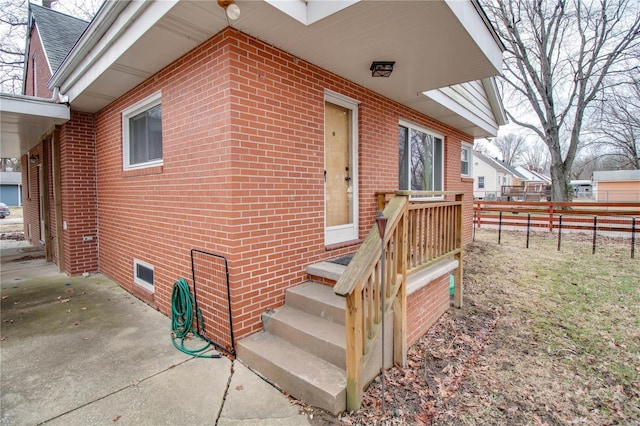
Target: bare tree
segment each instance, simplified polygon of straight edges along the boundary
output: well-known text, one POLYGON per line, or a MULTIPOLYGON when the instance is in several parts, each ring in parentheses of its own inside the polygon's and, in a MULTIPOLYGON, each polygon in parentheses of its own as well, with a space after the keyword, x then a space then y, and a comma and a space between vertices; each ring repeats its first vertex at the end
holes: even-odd
POLYGON ((636 79, 632 84, 616 87, 600 104, 600 131, 602 135, 597 142, 603 149, 602 155, 609 158, 620 169, 640 169, 640 79, 636 79))
POLYGON ((509 165, 513 166, 517 164, 521 158, 526 147, 526 140, 524 136, 512 133, 510 133, 493 139, 493 144, 497 147, 500 152, 502 160, 509 165))
POLYGON ((24 62, 24 46, 26 37, 27 17, 27 4, 26 0, 0 0, 0 90, 5 93, 20 93, 22 89, 22 73, 24 62))
POLYGON ((549 156, 549 152, 545 144, 538 139, 533 142, 529 141, 521 156, 520 165, 524 166, 524 167, 542 171, 544 173, 548 173, 550 165, 549 156))
MULTIPOLYGON (((27 0, 0 0, 0 92, 17 94, 22 92, 22 85, 28 12, 28 5, 27 0)), ((99 0, 42 0, 42 4, 64 13, 86 20, 91 20, 103 1, 99 0)))
POLYGON ((512 122, 534 131, 546 144, 551 157, 552 199, 560 201, 569 200, 569 177, 579 144, 586 112, 601 93, 617 77, 631 74, 635 65, 630 54, 640 43, 640 18, 638 0, 498 0, 483 0, 484 7, 497 26, 497 31, 506 44, 504 79, 502 79, 503 98, 514 102, 514 109, 507 108, 507 114, 512 122), (517 108, 518 104, 527 108, 525 113, 517 108))
POLYGON ((0 171, 3 172, 12 171, 17 172, 21 171, 21 166, 20 159, 12 158, 0 158, 0 171))
POLYGON ((491 143, 489 138, 485 139, 478 139, 474 141, 474 148, 473 146, 474 151, 478 152, 486 156, 491 157, 492 155, 488 146, 491 143))

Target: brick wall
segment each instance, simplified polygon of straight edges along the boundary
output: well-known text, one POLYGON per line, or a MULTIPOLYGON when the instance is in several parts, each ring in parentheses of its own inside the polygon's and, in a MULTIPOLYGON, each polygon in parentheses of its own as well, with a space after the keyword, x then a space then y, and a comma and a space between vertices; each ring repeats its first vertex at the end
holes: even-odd
POLYGON ((23 89, 23 94, 32 96, 36 96, 46 98, 51 98, 53 94, 47 87, 47 82, 52 76, 46 55, 43 48, 36 24, 33 28, 29 44, 28 61, 23 89), (35 58, 35 69, 34 66, 34 56, 35 58))
POLYGON ((24 182, 22 189, 24 234, 26 239, 34 246, 41 247, 40 222, 39 195, 39 169, 38 165, 40 162, 33 164, 28 160, 31 155, 36 156, 41 160, 43 157, 43 146, 41 142, 21 157, 22 182, 24 182))
POLYGON ((191 278, 189 250, 193 248, 225 255, 229 260, 235 336, 239 337, 260 329, 260 313, 283 304, 285 289, 305 281, 307 264, 355 251, 356 245, 330 250, 324 246, 324 89, 328 89, 359 101, 360 239, 371 229, 376 208, 375 191, 397 189, 398 119, 407 119, 444 134, 447 159, 446 190, 472 186, 460 179, 460 141, 471 142, 473 138, 229 27, 96 114, 97 138, 98 215, 101 271, 131 291, 136 292, 168 314, 172 284, 180 277, 191 278), (162 93, 163 166, 132 172, 122 172, 122 110, 160 89, 162 93), (155 295, 145 294, 133 285, 133 258, 155 265, 155 295))
POLYGON ((407 297, 407 345, 411 346, 434 325, 441 315, 447 311, 450 305, 449 274, 445 275, 433 281, 411 295, 407 297))
POLYGON ((98 249, 95 156, 94 116, 90 114, 72 111, 70 121, 61 126, 60 133, 60 140, 62 212, 62 217, 67 229, 63 229, 64 257, 64 263, 63 270, 72 275, 98 271, 98 249), (84 241, 83 237, 93 237, 91 241, 84 241))

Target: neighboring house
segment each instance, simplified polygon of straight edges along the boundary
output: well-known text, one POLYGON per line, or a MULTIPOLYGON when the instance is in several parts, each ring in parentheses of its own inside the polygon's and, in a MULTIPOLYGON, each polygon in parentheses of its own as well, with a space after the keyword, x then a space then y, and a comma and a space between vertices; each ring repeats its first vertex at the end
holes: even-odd
POLYGON ((0 172, 0 201, 9 206, 22 206, 22 176, 21 172, 0 172))
POLYGON ((545 201, 550 199, 551 193, 551 178, 543 174, 540 170, 535 170, 531 165, 527 168, 521 166, 517 166, 516 169, 522 177, 520 184, 523 188, 524 194, 524 199, 531 201, 545 201))
POLYGON ((511 195, 503 193, 506 187, 518 186, 519 180, 523 178, 514 167, 496 158, 492 158, 474 150, 473 155, 474 199, 483 200, 497 200, 511 195))
POLYGON ((570 184, 572 187, 573 191, 572 195, 574 200, 582 201, 583 200, 594 199, 593 189, 593 185, 591 180, 571 180, 570 184))
POLYGON ((640 202, 640 170, 616 170, 614 171, 594 171, 592 175, 592 180, 594 196, 597 201, 604 202, 640 202))
MULTIPOLYGON (((324 261, 356 253, 355 259, 379 259, 378 244, 368 244, 378 208, 377 193, 408 190, 465 192, 467 196, 462 205, 450 195, 396 193, 386 208, 399 214, 390 218, 390 227, 406 222, 408 202, 422 209, 433 199, 450 202, 448 213, 436 216, 429 229, 443 231, 460 219, 464 233, 453 239, 454 231, 437 237, 451 242, 447 258, 423 269, 407 290, 407 274, 390 274, 388 310, 396 309, 391 349, 396 360, 449 308, 449 273, 461 284, 462 250, 453 245, 472 241, 472 187, 468 151, 476 137, 494 136, 505 116, 492 77, 500 73, 503 46, 476 1, 361 1, 329 2, 310 0, 305 2, 237 1, 241 18, 231 22, 217 2, 186 1, 106 2, 59 63, 52 62, 52 47, 67 19, 47 9, 31 5, 24 96, 2 96, 2 151, 22 158, 25 228, 30 242, 44 245, 46 256, 70 275, 99 271, 165 314, 171 314, 172 284, 180 277, 192 278, 192 248, 226 258, 229 282, 233 340, 241 344, 256 336, 263 338, 261 315, 290 302, 288 292, 312 276, 349 288, 349 279, 322 272, 324 261), (48 58, 49 72, 40 58, 48 58)), ((365 338, 367 350, 379 341, 379 332, 365 332, 348 322, 339 333, 340 346, 321 345, 322 350, 341 353, 331 384, 337 393, 317 399, 319 386, 289 392, 334 412, 359 405, 345 385, 362 387, 381 366, 351 378, 358 346, 365 338)), ((286 373, 268 368, 280 355, 284 370, 293 368, 294 347, 262 361, 253 359, 246 343, 237 355, 267 376, 277 374, 285 382, 286 373)), ((214 279, 204 281, 198 291, 206 325, 221 327, 214 279)), ((433 244, 414 240, 408 260, 426 259, 433 244)), ((354 304, 347 313, 360 312, 363 327, 379 323, 379 315, 369 316, 354 304)), ((304 350, 305 369, 320 361, 304 350)), ((388 247, 400 250, 406 241, 396 241, 388 247)), ((407 270, 399 255, 392 265, 407 270)), ((360 295, 374 297, 373 287, 360 295)), ((314 327, 327 320, 315 316, 314 327)))

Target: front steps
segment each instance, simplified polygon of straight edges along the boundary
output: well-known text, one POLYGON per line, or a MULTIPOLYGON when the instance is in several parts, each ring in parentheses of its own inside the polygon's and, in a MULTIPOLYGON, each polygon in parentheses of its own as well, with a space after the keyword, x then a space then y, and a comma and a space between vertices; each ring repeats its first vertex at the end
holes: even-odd
POLYGON ((338 414, 346 409, 346 349, 344 319, 345 321, 345 299, 336 295, 331 287, 310 281, 301 285, 287 290, 285 305, 272 313, 263 314, 264 330, 238 342, 237 351, 238 358, 275 385, 308 404, 324 409, 334 414, 338 414))

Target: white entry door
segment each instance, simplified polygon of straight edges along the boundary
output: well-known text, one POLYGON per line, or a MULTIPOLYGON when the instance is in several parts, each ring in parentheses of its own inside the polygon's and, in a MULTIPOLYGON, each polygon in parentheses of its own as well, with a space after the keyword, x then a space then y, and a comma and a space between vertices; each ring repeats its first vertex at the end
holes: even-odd
POLYGON ((330 245, 358 239, 358 186, 357 163, 357 102, 337 95, 327 94, 325 98, 325 168, 324 172, 325 182, 325 244, 330 245))

